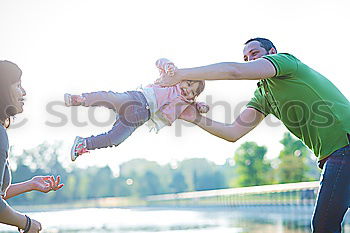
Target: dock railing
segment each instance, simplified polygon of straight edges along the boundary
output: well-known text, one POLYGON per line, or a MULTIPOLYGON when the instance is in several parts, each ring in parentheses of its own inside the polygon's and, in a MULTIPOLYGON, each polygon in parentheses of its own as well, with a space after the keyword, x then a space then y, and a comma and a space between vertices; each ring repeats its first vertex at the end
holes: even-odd
POLYGON ((203 206, 216 206, 237 207, 260 206, 265 205, 274 206, 297 205, 301 206, 305 205, 309 206, 314 205, 319 187, 319 181, 313 182, 306 182, 282 184, 268 185, 257 186, 237 188, 219 189, 215 190, 188 192, 172 194, 155 195, 146 197, 145 200, 149 206, 182 206, 186 207, 203 206))

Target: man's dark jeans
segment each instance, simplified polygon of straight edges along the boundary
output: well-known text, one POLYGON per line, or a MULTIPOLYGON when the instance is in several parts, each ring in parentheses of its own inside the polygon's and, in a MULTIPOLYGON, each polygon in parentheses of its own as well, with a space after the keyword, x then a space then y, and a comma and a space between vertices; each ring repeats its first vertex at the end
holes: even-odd
POLYGON ((320 182, 320 187, 314 212, 312 222, 313 233, 341 233, 341 225, 344 216, 350 205, 350 144, 332 153, 325 162, 320 182))

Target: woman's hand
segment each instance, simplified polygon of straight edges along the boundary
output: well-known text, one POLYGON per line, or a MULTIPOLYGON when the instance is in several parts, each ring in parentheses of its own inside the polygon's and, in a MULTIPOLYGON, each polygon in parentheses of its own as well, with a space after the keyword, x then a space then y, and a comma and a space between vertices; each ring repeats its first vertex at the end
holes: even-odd
MULTIPOLYGON (((42 229, 41 223, 36 220, 32 219, 31 220, 31 227, 29 229, 28 233, 39 233, 42 229)), ((24 232, 22 231, 24 230, 20 231, 20 232, 24 232)))
POLYGON ((32 218, 31 226, 28 232, 29 233, 39 233, 42 229, 41 223, 33 219, 32 218))
MULTIPOLYGON (((30 222, 29 228, 27 232, 30 233, 39 233, 42 229, 41 223, 38 221, 34 219, 30 218, 26 216, 26 219, 29 218, 30 222)), ((19 232, 22 233, 23 233, 25 229, 22 229, 18 228, 19 232)), ((27 227, 28 222, 26 220, 25 227, 27 227)))
POLYGON ((42 192, 47 193, 52 190, 56 191, 57 190, 58 190, 64 186, 64 184, 60 184, 60 176, 56 176, 58 177, 55 180, 54 176, 35 176, 30 180, 30 184, 31 184, 33 190, 36 190, 42 192))

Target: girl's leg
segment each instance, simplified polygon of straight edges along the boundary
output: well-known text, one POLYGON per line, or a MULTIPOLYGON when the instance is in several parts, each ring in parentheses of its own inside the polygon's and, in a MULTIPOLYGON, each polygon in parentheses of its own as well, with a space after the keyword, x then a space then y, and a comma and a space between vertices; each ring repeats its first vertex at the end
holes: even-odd
POLYGON ((75 141, 71 150, 71 161, 75 161, 77 157, 92 150, 97 149, 110 147, 117 146, 121 143, 127 138, 136 130, 137 126, 133 126, 124 124, 120 117, 118 116, 116 121, 111 130, 106 133, 101 134, 96 136, 92 136, 87 138, 76 137, 75 141))
POLYGON ((118 116, 116 121, 112 129, 106 133, 101 134, 96 136, 93 136, 86 138, 86 145, 88 150, 92 150, 96 149, 105 148, 113 146, 117 146, 121 143, 127 138, 135 131, 137 127, 129 126, 123 123, 119 116, 118 116))
POLYGON ((72 147, 71 152, 71 158, 74 162, 76 158, 84 153, 94 149, 110 147, 111 146, 117 146, 121 143, 127 138, 140 126, 150 119, 150 112, 148 104, 146 99, 142 93, 137 91, 131 91, 133 92, 122 93, 127 95, 124 99, 128 99, 129 103, 125 109, 123 104, 119 110, 123 114, 118 114, 115 123, 113 127, 109 132, 95 136, 93 136, 86 138, 77 137, 72 147))
POLYGON ((120 114, 124 114, 121 111, 127 107, 127 106, 135 104, 135 100, 132 95, 133 91, 131 92, 127 92, 121 93, 109 91, 108 92, 104 91, 98 91, 100 92, 84 93, 83 92, 82 97, 86 99, 85 100, 83 104, 83 106, 89 107, 87 106, 102 106, 113 110, 120 114))
POLYGON ((86 139, 87 145, 87 149, 91 150, 99 148, 104 148, 112 146, 117 146, 121 143, 127 138, 140 126, 150 119, 150 115, 150 111, 149 111, 147 102, 145 98, 142 93, 138 92, 130 92, 126 93, 130 96, 130 103, 134 103, 129 105, 125 110, 123 105, 120 110, 124 114, 116 116, 118 117, 113 127, 109 132, 95 136, 90 137, 86 139))
POLYGON ((343 218, 349 207, 350 203, 350 146, 338 150, 331 155, 326 162, 322 173, 320 187, 314 212, 312 222, 313 233, 341 233, 341 225, 343 218))

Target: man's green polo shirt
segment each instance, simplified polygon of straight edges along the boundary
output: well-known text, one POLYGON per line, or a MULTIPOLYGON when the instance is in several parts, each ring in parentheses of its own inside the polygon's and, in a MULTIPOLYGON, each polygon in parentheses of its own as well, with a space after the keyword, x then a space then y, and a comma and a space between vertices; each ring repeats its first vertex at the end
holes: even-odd
POLYGON ((279 54, 269 55, 263 57, 271 62, 277 71, 275 77, 259 81, 257 90, 255 91, 254 96, 247 105, 261 112, 265 115, 272 114, 282 121, 289 131, 304 142, 314 153, 320 161, 336 150, 349 144, 347 133, 350 133, 350 103, 344 95, 324 76, 309 67, 292 55, 284 53, 279 54))

